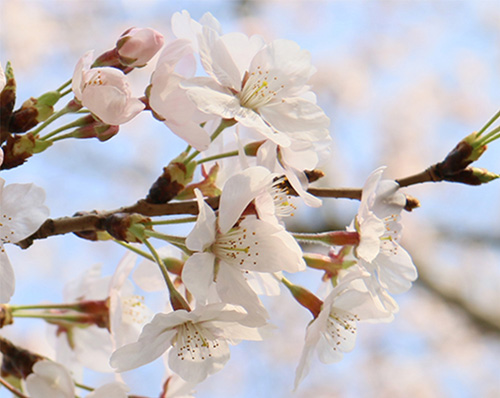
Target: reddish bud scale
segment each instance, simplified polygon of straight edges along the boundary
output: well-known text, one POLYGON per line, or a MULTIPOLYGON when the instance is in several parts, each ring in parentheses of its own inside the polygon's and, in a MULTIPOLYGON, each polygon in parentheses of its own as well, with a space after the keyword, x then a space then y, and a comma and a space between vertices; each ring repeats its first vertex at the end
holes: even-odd
MULTIPOLYGON (((12 115, 10 119, 9 126, 9 131, 12 133, 26 132, 38 124, 38 119, 39 113, 38 109, 34 105, 37 103, 35 102, 30 106, 24 106, 20 109, 16 110, 12 115)), ((33 101, 36 101, 35 97, 30 99, 33 101)))
POLYGON ((4 153, 4 160, 0 168, 1 169, 10 169, 18 166, 24 163, 27 158, 31 157, 34 152, 35 144, 35 138, 30 134, 21 135, 9 136, 6 143, 2 148, 4 153))
POLYGON ((11 312, 10 307, 10 306, 6 304, 1 304, 0 307, 0 328, 2 328, 7 325, 13 324, 12 310, 11 312))
POLYGON ((10 134, 9 129, 10 119, 15 105, 16 95, 16 84, 13 77, 7 79, 6 85, 0 93, 0 142, 4 142, 10 134))

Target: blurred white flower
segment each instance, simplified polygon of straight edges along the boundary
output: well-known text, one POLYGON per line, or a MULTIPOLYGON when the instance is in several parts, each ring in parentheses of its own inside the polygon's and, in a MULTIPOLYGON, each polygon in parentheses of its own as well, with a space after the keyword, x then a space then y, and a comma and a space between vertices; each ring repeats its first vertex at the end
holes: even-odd
POLYGON ((42 188, 38 187, 33 184, 12 184, 4 186, 6 180, 0 179, 0 303, 7 303, 10 299, 14 292, 15 286, 15 279, 13 269, 5 250, 4 243, 16 243, 26 238, 35 232, 47 218, 49 214, 49 209, 43 204, 45 199, 45 192, 42 188))
POLYGON ((137 98, 132 97, 128 81, 125 74, 118 69, 111 67, 103 67, 91 68, 93 51, 89 51, 79 60, 75 68, 72 81, 72 89, 76 98, 81 104, 87 108, 103 122, 110 125, 119 125, 129 121, 140 113, 145 107, 144 103, 137 98))
POLYGON ((35 362, 33 368, 33 372, 26 379, 26 386, 31 398, 75 398, 75 386, 72 378, 68 370, 62 365, 56 362, 46 360, 35 362))
POLYGON ((6 78, 5 73, 3 68, 0 63, 0 92, 2 91, 6 84, 6 78))
POLYGON ((101 304, 97 308, 107 310, 108 328, 103 325, 79 325, 75 327, 65 325, 57 330, 57 344, 56 349, 58 361, 70 366, 64 358, 77 361, 87 367, 96 371, 107 372, 113 371, 108 362, 112 352, 118 347, 136 340, 140 333, 142 326, 151 319, 152 313, 143 303, 142 298, 134 294, 134 288, 131 282, 127 280, 128 276, 135 264, 137 256, 129 251, 120 262, 113 276, 101 277, 101 266, 96 265, 65 286, 64 293, 64 298, 67 303, 93 301, 101 304))
POLYGON ((144 327, 138 341, 122 347, 113 353, 110 363, 119 372, 131 370, 151 362, 162 355, 170 347, 168 364, 170 369, 189 382, 198 383, 210 375, 222 369, 225 364, 229 359, 230 354, 228 343, 240 340, 261 340, 262 336, 258 329, 245 327, 239 323, 245 317, 246 313, 242 307, 221 303, 198 307, 192 311, 177 310, 167 314, 160 313, 156 315, 151 322, 144 327))
POLYGON ((122 63, 130 67, 140 67, 145 66, 150 59, 160 50, 164 43, 164 38, 162 34, 151 28, 131 28, 124 32, 115 44, 122 63))

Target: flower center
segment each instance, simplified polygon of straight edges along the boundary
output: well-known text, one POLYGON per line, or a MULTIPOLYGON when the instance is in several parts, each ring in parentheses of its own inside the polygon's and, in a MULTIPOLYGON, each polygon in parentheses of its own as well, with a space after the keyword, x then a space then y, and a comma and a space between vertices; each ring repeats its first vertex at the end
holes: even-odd
POLYGON ((227 233, 218 235, 212 249, 217 258, 224 261, 229 264, 235 265, 244 269, 251 269, 253 265, 257 264, 256 260, 259 255, 258 246, 259 242, 255 231, 250 231, 244 227, 239 226, 232 229, 227 233))
POLYGON ((122 319, 124 323, 129 324, 135 324, 133 323, 142 324, 148 320, 147 313, 147 308, 144 303, 144 296, 133 295, 122 299, 122 319))
POLYGON ((331 336, 333 344, 333 348, 336 352, 337 349, 343 349, 342 346, 348 342, 350 335, 355 335, 357 330, 356 325, 356 321, 360 321, 359 320, 358 316, 343 311, 338 311, 338 309, 332 310, 328 318, 326 328, 326 332, 331 336))
POLYGON ((242 89, 238 96, 241 106, 255 110, 258 110, 258 108, 265 105, 273 99, 274 99, 279 91, 284 88, 284 85, 279 85, 277 76, 269 78, 269 71, 264 72, 259 65, 255 71, 245 74, 243 81, 242 89))
POLYGON ((218 340, 207 330, 198 324, 191 322, 187 322, 177 327, 177 334, 173 343, 177 351, 177 355, 181 360, 196 361, 203 361, 213 356, 215 350, 216 350, 220 347, 218 340))
POLYGON ((290 201, 286 187, 284 187, 285 178, 280 178, 274 182, 270 189, 270 193, 273 199, 275 210, 275 214, 279 217, 294 216, 294 212, 297 210, 296 206, 292 203, 290 201))

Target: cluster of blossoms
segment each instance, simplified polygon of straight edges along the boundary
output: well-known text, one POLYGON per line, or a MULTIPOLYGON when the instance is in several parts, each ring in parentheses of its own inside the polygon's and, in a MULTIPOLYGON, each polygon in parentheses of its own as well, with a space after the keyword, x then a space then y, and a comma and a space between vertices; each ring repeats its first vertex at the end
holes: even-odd
MULTIPOLYGON (((64 293, 65 305, 45 306, 50 335, 58 351, 54 362, 42 357, 33 359, 24 381, 31 398, 75 397, 75 380, 82 380, 84 367, 103 372, 123 372, 143 366, 163 356, 168 374, 161 397, 190 396, 195 386, 225 366, 230 356, 229 345, 245 340, 260 341, 273 332, 272 319, 259 296, 278 295, 283 284, 297 301, 314 315, 305 332, 305 343, 296 372, 295 389, 308 373, 315 350, 322 363, 337 362, 354 347, 358 322, 390 322, 399 308, 392 295, 407 292, 418 275, 410 256, 399 244, 401 231, 400 214, 408 203, 397 182, 382 179, 384 168, 375 169, 364 184, 358 213, 346 230, 312 234, 291 234, 285 227, 284 218, 295 212, 292 194, 311 207, 321 206, 322 201, 308 192, 309 172, 317 167, 330 144, 329 121, 307 84, 314 71, 309 53, 290 40, 266 41, 258 36, 248 37, 239 33, 224 34, 218 21, 208 13, 195 22, 185 10, 172 16, 172 31, 175 38, 166 43, 162 35, 151 29, 130 29, 119 38, 115 48, 94 59, 92 50, 84 55, 76 65, 70 87, 75 98, 52 119, 85 108, 91 113, 70 126, 76 130, 60 138, 97 138, 104 141, 116 134, 120 126, 146 110, 188 144, 188 149, 170 163, 144 200, 150 204, 166 204, 172 199, 195 199, 198 211, 192 231, 185 238, 154 231, 151 220, 138 214, 106 219, 106 229, 91 236, 78 229, 79 236, 93 240, 113 238, 146 258, 132 275, 137 285, 145 291, 161 290, 168 292, 169 302, 163 312, 153 314, 128 278, 137 263, 136 254, 126 254, 111 277, 102 277, 99 265, 91 268, 66 286, 64 293), (324 293, 319 296, 287 280, 283 273, 304 272, 308 267, 324 271, 324 293), (147 64, 157 54, 157 64, 143 98, 133 96, 126 74, 147 64), (311 241, 329 246, 321 253, 304 253, 298 241, 311 241), (164 239, 182 252, 174 255, 169 247, 156 250, 149 242, 150 237, 164 239), (202 181, 191 184, 196 166, 202 165, 202 181), (150 254, 127 242, 146 244, 150 254), (213 164, 208 173, 203 166, 205 162, 213 164)), ((31 184, 6 185, 0 178, 0 303, 8 303, 14 292, 14 272, 2 244, 22 242, 40 228, 48 216, 43 190, 31 184)), ((9 166, 47 148, 56 141, 51 134, 41 138, 36 130, 30 135, 31 153, 18 151, 24 136, 13 136, 4 147, 9 166)), ((127 397, 128 387, 120 380, 96 389, 86 397, 127 397)), ((2 326, 30 308, 2 305, 2 326)), ((0 69, 0 89, 4 92, 9 87, 9 74, 0 69)), ((53 105, 32 99, 38 113, 53 105)))

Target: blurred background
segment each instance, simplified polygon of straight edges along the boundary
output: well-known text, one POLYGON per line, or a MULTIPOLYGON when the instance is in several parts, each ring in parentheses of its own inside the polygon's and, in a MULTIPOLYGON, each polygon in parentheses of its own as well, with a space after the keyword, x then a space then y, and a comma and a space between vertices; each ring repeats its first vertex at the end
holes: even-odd
MULTIPOLYGON (((317 71, 310 82, 321 106, 331 119, 332 156, 319 167, 327 174, 316 186, 361 186, 371 171, 386 164, 386 177, 397 178, 413 174, 441 160, 463 137, 478 129, 500 108, 500 3, 496 1, 278 1, 42 0, 0 0, 0 63, 12 62, 18 85, 18 106, 26 99, 56 88, 71 77, 77 60, 90 48, 100 53, 113 47, 120 34, 130 27, 151 27, 170 37, 170 17, 175 12, 186 8, 196 20, 209 10, 221 23, 225 33, 236 31, 260 35, 269 40, 286 37, 311 52, 317 71)), ((287 293, 265 301, 277 330, 274 337, 262 343, 245 342, 231 349, 231 360, 224 369, 198 386, 196 397, 426 397, 500 397, 500 182, 479 187, 445 183, 414 186, 404 191, 420 200, 423 207, 403 215, 404 233, 403 246, 410 252, 419 270, 419 279, 408 293, 395 297, 401 308, 392 324, 359 324, 357 346, 341 363, 325 366, 315 359, 310 373, 296 393, 292 393, 294 375, 310 313, 295 304, 287 293)), ((121 128, 120 133, 109 142, 63 140, 18 168, 1 172, 7 183, 32 182, 45 188, 52 217, 71 215, 76 211, 113 209, 142 199, 165 165, 186 145, 148 114, 143 114, 121 128)), ((11 303, 61 302, 63 285, 91 266, 101 262, 105 274, 111 274, 125 250, 111 243, 92 243, 67 234, 37 242, 25 252, 12 245, 6 248, 16 273, 16 292, 11 303)), ((325 199, 322 209, 311 211, 302 207, 288 224, 290 230, 318 231, 346 226, 356 214, 358 203, 344 200, 325 199)), ((1 335, 37 352, 53 356, 42 321, 16 320, 15 324, 0 331, 1 335)), ((134 394, 157 397, 164 374, 160 360, 140 371, 124 375, 134 394)), ((500 169, 500 142, 494 142, 476 165, 498 173, 500 169)), ((134 94, 141 96, 156 63, 129 74, 134 94)), ((311 271, 293 278, 313 290, 318 288, 321 274, 311 271)), ((86 384, 95 385, 111 378, 86 371, 86 384)), ((0 397, 10 396, 3 388, 0 397)))

